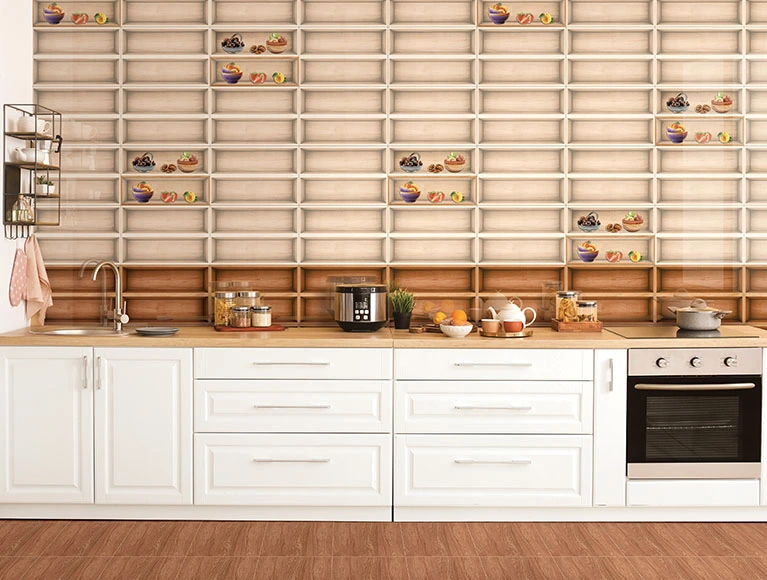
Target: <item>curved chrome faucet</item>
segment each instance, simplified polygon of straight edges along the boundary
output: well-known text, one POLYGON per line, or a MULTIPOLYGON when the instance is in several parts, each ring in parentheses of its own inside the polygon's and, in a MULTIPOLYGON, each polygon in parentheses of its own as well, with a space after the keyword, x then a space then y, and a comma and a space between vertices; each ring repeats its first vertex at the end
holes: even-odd
POLYGON ((108 266, 113 270, 115 281, 115 308, 112 314, 114 325, 114 330, 118 332, 122 331, 122 325, 127 323, 129 319, 128 315, 124 313, 124 309, 125 305, 122 296, 122 283, 119 268, 113 261, 100 261, 95 267, 93 272, 92 279, 95 282, 100 271, 103 266, 108 266))

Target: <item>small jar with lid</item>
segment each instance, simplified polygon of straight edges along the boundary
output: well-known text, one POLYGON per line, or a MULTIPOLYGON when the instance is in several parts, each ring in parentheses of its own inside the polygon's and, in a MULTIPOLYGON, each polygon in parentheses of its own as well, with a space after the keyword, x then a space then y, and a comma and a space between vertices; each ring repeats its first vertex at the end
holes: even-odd
POLYGON ((236 297, 236 306, 245 306, 249 308, 261 305, 261 299, 260 292, 256 291, 238 291, 236 297))
POLYGON ((597 311, 597 302, 589 300, 577 300, 577 310, 578 322, 598 322, 597 311))
POLYGON ((250 308, 246 306, 234 306, 232 309, 232 313, 233 317, 231 326, 238 328, 247 328, 251 327, 251 323, 250 308))
POLYGON ((556 301, 555 305, 556 311, 556 318, 563 322, 573 322, 577 320, 577 302, 580 297, 580 292, 576 291, 559 291, 556 295, 556 301))
POLYGON ((228 291, 216 291, 214 297, 214 322, 216 326, 230 326, 233 318, 232 309, 235 305, 236 293, 228 291))
POLYGON ((266 328, 272 326, 272 317, 271 306, 259 305, 250 308, 251 316, 251 323, 253 327, 266 328))

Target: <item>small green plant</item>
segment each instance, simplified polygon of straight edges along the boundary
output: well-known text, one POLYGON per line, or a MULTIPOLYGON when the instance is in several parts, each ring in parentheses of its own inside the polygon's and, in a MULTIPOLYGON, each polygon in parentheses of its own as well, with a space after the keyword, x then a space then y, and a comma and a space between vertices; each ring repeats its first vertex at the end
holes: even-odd
POLYGON ((415 304, 414 294, 404 289, 394 287, 390 290, 389 297, 394 313, 408 313, 413 311, 415 304))
POLYGON ((36 180, 36 183, 40 185, 46 185, 51 186, 55 184, 45 176, 43 174, 42 176, 38 176, 36 180))

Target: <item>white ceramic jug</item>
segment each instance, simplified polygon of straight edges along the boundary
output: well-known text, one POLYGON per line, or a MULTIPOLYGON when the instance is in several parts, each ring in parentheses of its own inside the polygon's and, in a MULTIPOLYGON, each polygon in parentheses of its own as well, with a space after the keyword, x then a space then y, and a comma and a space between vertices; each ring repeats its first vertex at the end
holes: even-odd
POLYGON ((532 307, 528 307, 521 309, 515 302, 510 301, 497 313, 494 308, 490 307, 488 309, 493 318, 501 320, 507 332, 520 332, 535 321, 536 317, 536 312, 532 307), (532 318, 528 323, 525 312, 530 311, 532 318))

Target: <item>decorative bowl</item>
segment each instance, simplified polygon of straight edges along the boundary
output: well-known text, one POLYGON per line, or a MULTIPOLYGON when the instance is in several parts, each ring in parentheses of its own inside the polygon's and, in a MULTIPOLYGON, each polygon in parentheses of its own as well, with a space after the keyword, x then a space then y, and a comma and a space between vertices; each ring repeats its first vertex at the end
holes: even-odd
POLYGON ((400 195, 406 203, 415 203, 421 194, 421 191, 413 192, 408 190, 404 190, 400 189, 400 195))
POLYGON ((510 16, 510 13, 496 13, 490 12, 489 17, 492 23, 499 25, 503 24, 507 21, 510 16))
POLYGON ((133 190, 133 196, 137 202, 142 203, 148 203, 153 196, 154 195, 154 191, 147 192, 143 190, 138 189, 134 187, 133 190))
POLYGON ((726 113, 730 111, 734 103, 715 103, 712 99, 711 105, 712 109, 716 112, 722 114, 726 113))
POLYGON ((459 173, 464 169, 466 165, 466 161, 461 162, 449 161, 446 158, 443 163, 446 169, 450 172, 455 173, 459 173))
POLYGON ((151 165, 147 166, 141 166, 133 165, 133 169, 138 172, 141 173, 147 173, 151 172, 154 168, 155 166, 151 165))
POLYGON ((66 13, 55 13, 44 11, 43 15, 46 21, 50 24, 54 25, 59 24, 63 19, 66 13))
POLYGON ((667 135, 669 139, 672 143, 677 143, 677 144, 681 143, 685 140, 688 135, 688 132, 681 133, 669 131, 667 131, 667 135))
POLYGON ((641 231, 644 225, 644 221, 640 222, 628 221, 628 222, 624 219, 622 223, 624 229, 628 232, 635 233, 641 231))
POLYGON ((238 46, 236 47, 222 47, 222 50, 227 53, 232 54, 236 54, 241 52, 244 48, 244 46, 238 46))
POLYGON ((422 167, 422 165, 412 166, 405 166, 401 164, 399 166, 402 171, 409 173, 414 173, 420 171, 422 167))
POLYGON ((221 73, 223 78, 226 83, 231 84, 237 84, 243 75, 243 72, 235 73, 231 73, 224 69, 223 68, 221 73))
POLYGON ((281 43, 276 41, 272 41, 266 40, 266 44, 268 51, 275 54, 279 54, 283 52, 287 49, 287 42, 281 43))
POLYGON ((677 114, 682 113, 688 110, 689 109, 689 105, 685 106, 671 106, 667 105, 668 110, 672 112, 677 114))
POLYGON ((586 232, 593 232, 598 230, 601 226, 599 225, 591 225, 593 226, 585 225, 578 225, 578 227, 581 231, 586 232))
POLYGON ((583 262, 593 262, 597 257, 599 253, 599 250, 594 251, 590 252, 577 248, 578 254, 580 258, 583 262))
POLYGON ((177 165, 180 170, 185 173, 191 173, 195 171, 199 165, 199 161, 191 162, 187 161, 183 161, 180 159, 177 160, 177 165))
POLYGON ((460 326, 457 326, 441 324, 440 329, 442 333, 451 338, 463 338, 472 332, 474 328, 473 324, 468 324, 460 326))

